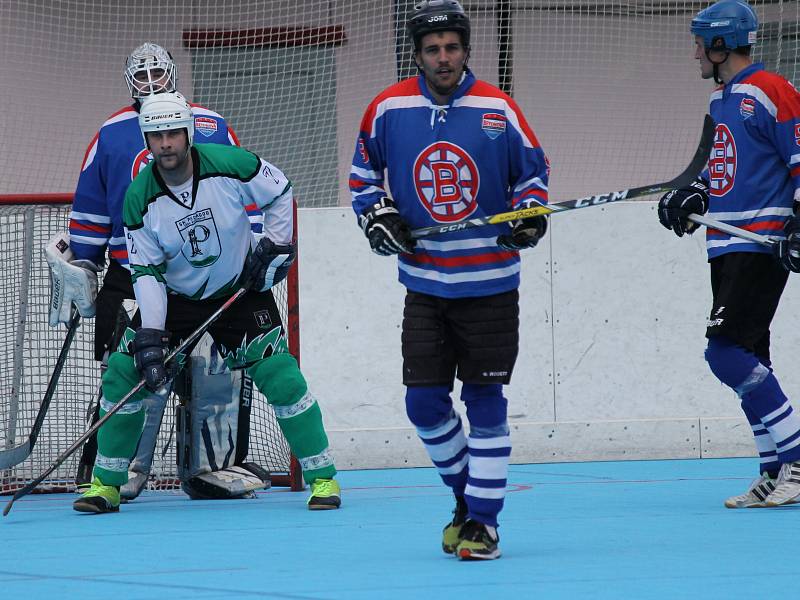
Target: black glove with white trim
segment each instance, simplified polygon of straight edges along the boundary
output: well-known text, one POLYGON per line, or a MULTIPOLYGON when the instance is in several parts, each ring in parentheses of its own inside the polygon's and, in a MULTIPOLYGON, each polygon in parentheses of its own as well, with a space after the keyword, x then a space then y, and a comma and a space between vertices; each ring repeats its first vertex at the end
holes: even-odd
POLYGON ((705 179, 698 177, 690 186, 669 192, 661 198, 658 208, 658 217, 660 222, 664 227, 673 231, 678 237, 682 237, 685 233, 691 234, 700 226, 688 220, 690 214, 704 215, 708 209, 709 200, 708 196, 709 186, 705 179))
POLYGON ((296 244, 281 245, 274 242, 264 235, 259 241, 255 249, 248 257, 245 263, 243 286, 249 290, 264 291, 271 288, 285 279, 296 257, 296 244))
POLYGON ((383 197, 359 216, 359 223, 369 241, 372 251, 380 255, 386 256, 402 253, 413 253, 416 243, 407 224, 403 220, 391 199, 383 197))
POLYGON ((137 328, 133 342, 134 364, 145 382, 145 387, 152 392, 156 392, 165 385, 173 374, 166 368, 164 360, 166 356, 170 335, 168 331, 150 328, 137 328))
POLYGON ((496 243, 505 250, 519 250, 535 247, 540 239, 545 235, 548 225, 548 220, 546 216, 542 215, 523 219, 513 222, 512 231, 510 234, 503 234, 497 237, 496 243))
POLYGON ((800 214, 787 221, 784 227, 784 231, 787 237, 783 240, 781 240, 773 246, 773 252, 776 258, 786 270, 800 274, 800 214))

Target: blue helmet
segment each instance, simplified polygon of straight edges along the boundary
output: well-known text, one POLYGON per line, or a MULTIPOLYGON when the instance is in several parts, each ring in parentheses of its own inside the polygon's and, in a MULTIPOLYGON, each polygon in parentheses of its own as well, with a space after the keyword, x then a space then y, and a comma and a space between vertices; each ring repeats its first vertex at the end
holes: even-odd
POLYGON ((753 45, 756 41, 756 32, 758 28, 758 19, 753 9, 743 0, 721 0, 699 12, 691 22, 691 33, 702 38, 706 49, 729 51, 740 47, 753 45))

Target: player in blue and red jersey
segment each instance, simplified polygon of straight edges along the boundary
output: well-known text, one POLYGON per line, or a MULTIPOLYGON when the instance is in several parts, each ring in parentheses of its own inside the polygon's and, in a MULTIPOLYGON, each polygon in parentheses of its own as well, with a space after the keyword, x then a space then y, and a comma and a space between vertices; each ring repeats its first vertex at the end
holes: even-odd
MULTIPOLYGON (((142 100, 154 94, 176 91, 177 69, 171 55, 161 46, 147 42, 136 48, 127 59, 124 75, 134 103, 110 115, 90 143, 81 168, 69 222, 69 245, 72 255, 70 266, 82 269, 88 282, 103 268, 108 253, 109 263, 95 303, 95 358, 99 361, 114 350, 124 326, 120 321, 123 300, 134 299, 122 218, 124 196, 131 182, 152 159, 150 152, 145 147, 138 120, 142 100)), ((154 396, 147 401, 148 417, 136 457, 131 466, 132 474, 131 481, 123 490, 123 496, 129 499, 135 498, 147 482, 165 398, 154 396)), ((195 141, 238 146, 237 138, 222 116, 199 105, 192 105, 195 141)), ((96 441, 93 437, 85 446, 76 480, 79 486, 89 485, 96 449, 96 441)), ((261 233, 264 216, 254 203, 247 208, 254 233, 261 233)), ((69 318, 70 295, 69 286, 61 285, 67 292, 63 297, 58 320, 66 322, 69 318)), ((241 427, 240 434, 245 437, 250 427, 241 427)))
POLYGON ((419 75, 390 86, 370 103, 361 123, 350 176, 353 208, 374 252, 383 255, 398 254, 399 280, 407 288, 402 335, 403 371, 407 413, 443 480, 456 496, 455 516, 443 532, 443 550, 465 559, 492 559, 500 556, 496 527, 505 492, 510 445, 504 384, 509 382, 518 351, 519 322, 518 293, 520 265, 519 249, 533 247, 546 232, 547 219, 538 217, 507 224, 468 229, 421 240, 412 239, 410 228, 460 222, 469 217, 495 214, 526 206, 531 200, 547 203, 548 164, 540 145, 517 104, 498 88, 477 79, 467 66, 470 49, 470 22, 457 0, 427 0, 416 5, 408 26, 419 75), (467 438, 450 396, 456 376, 463 382, 461 395, 471 427, 467 438))
POLYGON ((690 187, 669 192, 659 202, 660 223, 680 236, 696 227, 686 219, 690 213, 707 214, 720 221, 779 239, 773 252, 770 248, 711 229, 707 230, 707 246, 711 275, 713 304, 707 326, 706 360, 715 376, 739 395, 743 411, 751 425, 760 457, 760 475, 745 493, 726 499, 727 508, 779 506, 800 500, 800 415, 794 411, 772 371, 769 350, 770 326, 790 271, 800 272, 800 217, 796 216, 800 192, 800 95, 788 81, 751 60, 751 47, 756 41, 758 21, 754 10, 743 0, 722 0, 698 13, 691 23, 703 80, 713 78, 720 86, 711 94, 710 113, 716 124, 716 137, 706 172, 690 187))

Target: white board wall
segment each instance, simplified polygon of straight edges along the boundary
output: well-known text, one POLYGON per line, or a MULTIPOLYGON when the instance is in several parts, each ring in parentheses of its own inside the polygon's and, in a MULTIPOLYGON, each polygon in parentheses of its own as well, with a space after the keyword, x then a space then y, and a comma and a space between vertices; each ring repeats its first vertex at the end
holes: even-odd
MULTIPOLYGON (((705 322, 711 302, 703 235, 679 239, 658 224, 653 202, 633 202, 575 211, 552 218, 547 239, 537 248, 523 253, 521 300, 521 348, 511 385, 507 387, 514 462, 744 456, 755 455, 750 433, 734 394, 715 380, 703 359, 705 322)), ((421 466, 430 464, 405 416, 399 336, 405 289, 398 283, 395 259, 373 255, 349 208, 300 210, 300 272, 301 364, 312 390, 318 395, 339 468, 421 466)), ((790 399, 800 398, 800 385, 791 362, 800 334, 791 322, 798 304, 797 276, 792 277, 773 325, 773 360, 777 375, 790 399)))

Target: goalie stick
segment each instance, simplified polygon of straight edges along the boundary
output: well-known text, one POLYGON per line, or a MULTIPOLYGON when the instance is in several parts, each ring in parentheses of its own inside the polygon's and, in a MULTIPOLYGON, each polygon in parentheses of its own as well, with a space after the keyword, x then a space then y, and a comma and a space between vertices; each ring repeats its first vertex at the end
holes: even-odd
POLYGON ((15 447, 0 451, 0 469, 8 469, 24 461, 31 455, 59 380, 61 372, 65 362, 80 321, 80 315, 77 309, 73 306, 66 336, 60 351, 53 371, 50 378, 31 431, 26 442, 15 447))
POLYGON ((627 200, 664 192, 687 186, 701 173, 708 160, 715 133, 715 127, 712 117, 705 115, 701 138, 691 163, 682 173, 669 181, 571 200, 553 204, 541 204, 537 206, 486 216, 469 219, 455 223, 418 228, 411 231, 412 237, 418 239, 438 234, 447 233, 490 224, 495 224, 593 206, 602 205, 622 200, 627 200))
POLYGON ((730 235, 744 239, 769 247, 775 246, 779 240, 730 225, 726 223, 712 219, 703 215, 695 214, 688 215, 689 220, 698 224, 721 231, 730 235))
MULTIPOLYGON (((115 414, 139 391, 144 387, 145 381, 143 377, 138 383, 101 418, 85 432, 65 451, 57 457, 50 467, 29 483, 15 493, 6 505, 3 511, 4 518, 10 511, 14 502, 30 493, 65 461, 90 437, 96 432, 115 414)), ((169 353, 165 359, 165 364, 173 360, 191 344, 199 338, 208 328, 214 322, 231 306, 247 292, 246 288, 240 288, 193 332, 169 353)))

